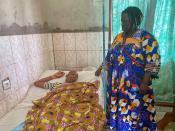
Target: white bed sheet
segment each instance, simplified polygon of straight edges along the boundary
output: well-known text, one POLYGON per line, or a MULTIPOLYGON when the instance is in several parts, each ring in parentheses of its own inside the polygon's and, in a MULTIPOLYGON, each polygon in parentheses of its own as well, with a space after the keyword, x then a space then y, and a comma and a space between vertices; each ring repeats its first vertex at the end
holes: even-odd
MULTIPOLYGON (((48 90, 40 88, 33 86, 31 86, 26 96, 22 102, 20 103, 13 109, 9 112, 2 118, 0 120, 0 131, 12 131, 13 127, 14 128, 21 123, 25 121, 25 118, 28 111, 31 107, 33 105, 32 102, 35 99, 37 99, 43 96, 48 90)), ((78 81, 81 82, 81 81, 92 82, 96 80, 100 80, 99 97, 99 104, 104 105, 103 102, 104 99, 103 94, 103 90, 102 79, 99 77, 95 77, 95 71, 80 71, 82 72, 78 72, 78 77, 79 75, 78 81)), ((52 74, 56 72, 56 70, 48 70, 43 73, 40 78, 42 78, 52 74)), ((52 80, 52 82, 56 81, 62 83, 65 81, 65 77, 63 77, 61 78, 56 80, 52 80)), ((67 71, 64 72, 67 74, 67 71)))

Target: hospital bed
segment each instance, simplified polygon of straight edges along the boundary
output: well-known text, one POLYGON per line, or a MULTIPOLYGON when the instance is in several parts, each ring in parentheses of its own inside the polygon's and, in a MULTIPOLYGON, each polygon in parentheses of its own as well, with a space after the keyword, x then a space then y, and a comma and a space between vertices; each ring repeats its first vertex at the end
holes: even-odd
MULTIPOLYGON (((28 111, 33 105, 32 101, 41 97, 46 94, 49 90, 44 89, 33 86, 31 86, 28 91, 28 92, 22 102, 17 105, 16 106, 16 107, 9 112, 2 118, 0 118, 0 131, 21 131, 19 128, 24 125, 22 123, 25 121, 26 115, 28 111)), ((95 72, 95 69, 88 69, 88 72, 86 69, 83 71, 79 71, 78 74, 79 76, 78 81, 92 82, 96 80, 98 80, 100 81, 99 92, 99 104, 105 109, 105 93, 103 93, 105 90, 105 84, 104 80, 102 83, 102 79, 107 76, 103 76, 104 74, 102 73, 102 77, 96 77, 94 76, 95 72)), ((165 111, 170 110, 169 108, 167 109, 165 109, 157 107, 157 111, 156 119, 157 121, 161 119, 165 113, 165 111)), ((47 70, 39 77, 42 78, 43 78, 53 74, 58 71, 56 70, 47 70)), ((166 130, 169 131, 173 131, 174 127, 174 124, 171 124, 166 127, 166 130)), ((56 80, 52 80, 51 82, 55 82, 56 81, 62 83, 65 81, 65 76, 56 80)), ((68 72, 69 71, 65 71, 66 75, 68 72)))
MULTIPOLYGON (((31 109, 32 105, 32 101, 41 97, 46 94, 49 90, 44 89, 33 86, 31 86, 28 91, 28 92, 25 97, 22 101, 22 102, 17 105, 16 106, 16 107, 9 112, 2 118, 0 120, 0 131, 13 131, 11 130, 17 131, 15 127, 20 126, 20 123, 24 122, 25 120, 26 115, 29 109, 31 109)), ((96 80, 98 80, 100 81, 99 92, 99 103, 104 109, 103 105, 104 106, 103 86, 102 79, 101 77, 97 77, 93 74, 95 74, 95 68, 94 70, 86 71, 78 71, 78 81, 81 82, 92 82, 96 80)), ((53 74, 57 72, 57 70, 47 70, 42 74, 40 78, 43 78, 53 74)), ((51 82, 55 82, 56 81, 62 83, 65 81, 65 74, 64 77, 60 78, 56 80, 52 80, 51 82)), ((63 71, 67 74, 69 72, 67 71, 63 71)))

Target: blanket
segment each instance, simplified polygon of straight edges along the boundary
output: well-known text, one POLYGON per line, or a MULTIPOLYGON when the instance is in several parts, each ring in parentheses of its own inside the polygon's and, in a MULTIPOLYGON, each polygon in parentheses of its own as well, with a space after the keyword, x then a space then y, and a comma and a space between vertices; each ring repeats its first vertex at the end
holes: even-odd
POLYGON ((23 131, 71 131, 98 130, 102 130, 105 122, 106 121, 105 114, 102 107, 98 103, 98 88, 97 84, 86 82, 74 82, 76 83, 63 84, 56 88, 50 92, 49 92, 43 97, 39 99, 33 101, 33 105, 32 109, 28 112, 23 129, 23 131))

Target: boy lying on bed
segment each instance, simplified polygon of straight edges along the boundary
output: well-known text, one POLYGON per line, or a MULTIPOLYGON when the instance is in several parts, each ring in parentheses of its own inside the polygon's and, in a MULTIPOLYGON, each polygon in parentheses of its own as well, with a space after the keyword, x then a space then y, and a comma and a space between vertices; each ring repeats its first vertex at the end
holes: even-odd
MULTIPOLYGON (((52 75, 41 79, 35 82, 34 81, 34 85, 41 88, 50 89, 50 90, 57 86, 61 84, 62 83, 56 82, 54 83, 48 82, 54 79, 57 79, 62 77, 66 74, 64 72, 60 71, 52 75)), ((78 78, 78 73, 75 71, 70 71, 66 76, 66 78, 65 82, 68 83, 76 82, 78 78)))
MULTIPOLYGON (((66 77, 66 83, 56 86, 60 88, 53 88, 55 89, 49 92, 43 97, 39 99, 33 101, 33 105, 32 109, 28 112, 26 119, 24 123, 23 131, 86 131, 84 130, 92 131, 96 131, 102 130, 105 122, 105 114, 104 114, 102 106, 97 102, 99 102, 98 91, 98 86, 95 80, 95 83, 83 82, 74 82, 78 79, 78 74, 74 71, 70 71, 66 77)), ((35 82, 35 85, 40 87, 44 87, 46 81, 47 82, 53 79, 59 78, 65 74, 62 72, 58 72, 53 75, 35 82)))

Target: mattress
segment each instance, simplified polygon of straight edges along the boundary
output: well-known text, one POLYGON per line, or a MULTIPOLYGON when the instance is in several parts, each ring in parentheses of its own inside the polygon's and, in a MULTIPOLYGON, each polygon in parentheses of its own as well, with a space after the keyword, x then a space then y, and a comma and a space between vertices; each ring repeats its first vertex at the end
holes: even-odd
MULTIPOLYGON (((22 102, 20 103, 13 109, 9 112, 2 118, 0 120, 0 130, 3 131, 12 131, 16 126, 25 121, 25 118, 28 111, 32 106, 33 105, 32 102, 34 99, 37 99, 41 97, 47 93, 48 91, 48 90, 40 88, 33 86, 31 87, 30 87, 26 96, 22 102)), ((96 80, 98 80, 100 81, 99 94, 99 104, 103 106, 102 107, 104 106, 103 86, 101 77, 97 77, 93 74, 95 74, 95 70, 91 71, 82 71, 78 72, 78 82, 92 82, 96 80)), ((46 77, 58 71, 54 70, 47 70, 42 74, 40 78, 46 77)), ((62 83, 65 81, 65 77, 64 77, 50 81, 53 82, 58 82, 62 83)), ((65 71, 66 75, 68 72, 69 71, 65 71)))

